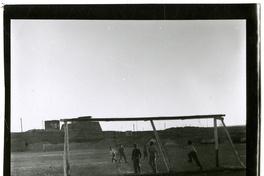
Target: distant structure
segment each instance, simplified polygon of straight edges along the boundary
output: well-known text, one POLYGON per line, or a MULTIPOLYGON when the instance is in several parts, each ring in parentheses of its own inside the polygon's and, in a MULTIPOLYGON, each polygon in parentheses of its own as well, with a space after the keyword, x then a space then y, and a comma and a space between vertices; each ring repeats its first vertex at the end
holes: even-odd
MULTIPOLYGON (((90 121, 74 121, 68 124, 68 129, 70 130, 79 131, 77 130, 91 132, 95 133, 98 132, 102 132, 102 129, 99 123, 100 122, 90 121)), ((62 130, 64 129, 64 125, 62 125, 62 130)), ((89 116, 89 118, 92 118, 92 116, 89 116)), ((81 117, 77 118, 79 119, 83 118, 81 117)), ((86 116, 85 118, 87 118, 86 116)))
POLYGON ((58 120, 48 120, 50 121, 45 121, 45 130, 60 130, 60 121, 58 120))

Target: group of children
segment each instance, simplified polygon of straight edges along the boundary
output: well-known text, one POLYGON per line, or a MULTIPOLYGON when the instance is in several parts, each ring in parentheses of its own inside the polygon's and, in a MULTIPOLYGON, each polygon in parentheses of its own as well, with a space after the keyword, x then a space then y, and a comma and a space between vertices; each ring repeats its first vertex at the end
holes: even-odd
MULTIPOLYGON (((118 162, 121 163, 121 159, 124 158, 126 164, 127 162, 124 148, 121 143, 118 148, 119 160, 118 162)), ((114 148, 110 147, 110 152, 112 163, 115 161, 116 163, 117 161, 116 157, 117 153, 116 150, 114 148)))
MULTIPOLYGON (((148 160, 153 172, 156 173, 157 171, 156 159, 159 158, 159 155, 157 150, 155 146, 153 141, 150 141, 149 144, 151 146, 147 147, 145 144, 143 151, 144 156, 143 160, 148 160)), ((141 173, 140 158, 141 160, 141 152, 137 144, 134 144, 134 148, 132 151, 132 158, 134 170, 134 174, 141 173)), ((192 162, 192 160, 193 158, 196 163, 198 167, 199 166, 202 171, 203 169, 203 168, 200 163, 197 156, 197 152, 193 145, 192 146, 192 141, 188 140, 183 147, 184 148, 188 150, 188 154, 187 152, 188 158, 188 162, 192 162)), ((121 163, 121 159, 124 158, 126 164, 127 162, 124 148, 121 143, 118 148, 119 160, 116 159, 117 155, 117 152, 111 146, 110 149, 110 153, 112 162, 117 162, 121 163)))

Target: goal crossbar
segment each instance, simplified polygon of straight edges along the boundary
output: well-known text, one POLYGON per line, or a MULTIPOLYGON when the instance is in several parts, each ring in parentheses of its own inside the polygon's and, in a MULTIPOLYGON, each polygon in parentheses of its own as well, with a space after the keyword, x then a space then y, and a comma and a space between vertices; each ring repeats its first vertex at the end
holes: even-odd
POLYGON ((105 121, 103 122, 112 121, 147 121, 154 120, 152 121, 161 120, 180 120, 197 119, 202 119, 211 118, 215 118, 220 120, 223 119, 224 114, 215 114, 211 115, 201 115, 183 116, 167 116, 149 117, 125 117, 107 118, 91 118, 91 116, 82 116, 77 118, 61 119, 59 120, 63 122, 81 121, 105 121))

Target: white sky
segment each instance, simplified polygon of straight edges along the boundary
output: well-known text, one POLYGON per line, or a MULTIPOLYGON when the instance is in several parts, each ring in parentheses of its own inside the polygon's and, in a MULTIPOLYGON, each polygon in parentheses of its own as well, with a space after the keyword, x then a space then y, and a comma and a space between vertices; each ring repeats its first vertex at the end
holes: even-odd
MULTIPOLYGON (((226 125, 245 125, 246 121, 246 20, 164 20, 158 21, 74 20, 11 20, 11 132, 21 132, 20 117, 23 122, 23 131, 34 129, 42 129, 42 121, 49 120, 57 120, 65 118, 76 118, 80 116, 107 117, 143 117, 221 114, 226 114, 225 119, 226 125)), ((191 121, 157 122, 157 129, 187 125, 207 126, 212 121, 202 120, 193 120, 191 121)), ((132 130, 133 126, 131 123, 110 123, 102 123, 103 130, 132 130)), ((135 123, 138 130, 145 130, 150 129, 150 123, 135 123)))

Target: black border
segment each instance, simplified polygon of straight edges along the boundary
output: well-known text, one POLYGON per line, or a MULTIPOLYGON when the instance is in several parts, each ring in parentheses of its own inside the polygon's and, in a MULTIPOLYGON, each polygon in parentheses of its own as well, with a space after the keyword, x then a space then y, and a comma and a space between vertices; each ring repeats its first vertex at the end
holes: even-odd
POLYGON ((257 12, 258 6, 252 3, 253 4, 124 4, 76 5, 4 5, 4 56, 5 100, 5 109, 4 150, 4 176, 10 175, 10 115, 11 104, 10 100, 11 94, 11 83, 10 46, 10 25, 11 19, 73 19, 126 20, 194 20, 240 19, 245 19, 246 21, 247 44, 246 51, 246 74, 247 78, 246 82, 247 96, 247 161, 247 175, 253 176, 259 174, 259 149, 258 144, 260 139, 259 135, 260 131, 259 127, 260 123, 260 118, 259 114, 260 108, 260 77, 259 73, 260 69, 258 55, 258 16, 257 12))

